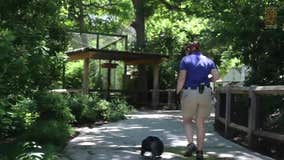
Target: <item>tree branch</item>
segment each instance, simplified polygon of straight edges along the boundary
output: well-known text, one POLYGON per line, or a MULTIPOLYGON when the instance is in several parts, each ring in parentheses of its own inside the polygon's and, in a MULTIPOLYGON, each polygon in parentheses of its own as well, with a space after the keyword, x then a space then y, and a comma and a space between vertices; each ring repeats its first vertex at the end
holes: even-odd
POLYGON ((161 3, 164 4, 167 9, 172 11, 173 10, 181 11, 183 9, 178 6, 179 5, 172 4, 166 0, 160 0, 161 3))
POLYGON ((113 6, 116 5, 120 4, 118 3, 112 3, 110 2, 106 4, 99 4, 94 2, 94 3, 89 2, 91 3, 87 4, 83 4, 84 7, 93 7, 103 9, 108 9, 113 6))

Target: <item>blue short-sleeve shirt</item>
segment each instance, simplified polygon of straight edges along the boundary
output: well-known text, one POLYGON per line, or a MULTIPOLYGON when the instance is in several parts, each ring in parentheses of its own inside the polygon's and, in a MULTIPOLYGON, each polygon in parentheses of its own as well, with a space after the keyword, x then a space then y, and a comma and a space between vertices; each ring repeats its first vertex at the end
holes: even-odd
POLYGON ((198 87, 199 84, 204 83, 207 85, 209 85, 210 81, 208 77, 208 76, 211 72, 212 69, 216 69, 217 68, 215 64, 212 60, 205 56, 200 52, 194 52, 191 54, 183 57, 183 58, 180 63, 180 70, 186 70, 187 74, 186 73, 186 78, 185 82, 184 87, 189 87, 194 88, 198 87))

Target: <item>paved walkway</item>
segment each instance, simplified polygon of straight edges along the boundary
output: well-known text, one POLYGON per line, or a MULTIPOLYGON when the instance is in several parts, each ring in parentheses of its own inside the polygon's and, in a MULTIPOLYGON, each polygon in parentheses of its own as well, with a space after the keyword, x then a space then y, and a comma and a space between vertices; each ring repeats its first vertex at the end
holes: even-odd
MULTIPOLYGON (((182 125, 180 113, 179 111, 154 111, 150 112, 138 112, 127 116, 128 119, 113 123, 108 124, 93 128, 88 128, 86 127, 77 129, 81 134, 70 141, 65 149, 63 160, 141 160, 140 152, 139 148, 143 139, 150 135, 158 136, 164 143, 167 148, 178 148, 182 149, 187 144, 182 125)), ((213 127, 214 117, 213 114, 207 122, 207 129, 205 147, 205 151, 207 155, 213 155, 221 159, 252 160, 268 160, 272 159, 249 150, 225 139, 215 132, 213 127)), ((163 159, 180 160, 185 158, 177 154, 165 152, 162 156, 163 159)), ((194 137, 195 141, 196 137, 194 137)))

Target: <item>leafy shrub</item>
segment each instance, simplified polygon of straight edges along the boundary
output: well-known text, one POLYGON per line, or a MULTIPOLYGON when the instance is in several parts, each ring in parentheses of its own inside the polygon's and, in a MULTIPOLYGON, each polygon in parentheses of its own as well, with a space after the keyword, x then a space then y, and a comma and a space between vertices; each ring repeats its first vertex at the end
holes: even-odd
POLYGON ((11 115, 10 117, 8 113, 9 107, 8 109, 9 105, 7 102, 7 101, 2 99, 0 103, 0 134, 1 138, 6 137, 11 133, 12 133, 14 129, 12 127, 13 119, 12 121, 11 115))
POLYGON ((121 99, 115 99, 111 101, 111 105, 110 110, 111 110, 108 118, 110 121, 115 121, 123 119, 125 119, 125 114, 126 114, 132 111, 134 107, 128 104, 125 100, 121 99))
POLYGON ((58 153, 62 148, 63 147, 58 147, 54 145, 40 145, 36 142, 32 141, 29 141, 25 142, 17 142, 0 144, 0 160, 58 160, 59 158, 58 153))
POLYGON ((45 154, 44 156, 44 160, 59 160, 59 156, 58 155, 59 149, 63 148, 61 147, 60 147, 53 145, 47 144, 49 145, 45 145, 43 148, 45 154))
POLYGON ((67 104, 66 98, 62 95, 50 93, 42 93, 42 92, 37 94, 36 98, 37 108, 39 114, 39 118, 37 120, 26 133, 26 138, 29 140, 38 142, 42 144, 49 143, 59 145, 64 144, 68 139, 74 132, 70 124, 70 123, 74 121, 74 117, 71 113, 71 111, 67 104))
POLYGON ((14 96, 11 95, 6 98, 1 100, 0 105, 0 137, 4 138, 2 137, 16 136, 29 128, 35 121, 38 116, 38 115, 35 108, 36 108, 35 102, 32 99, 21 96, 22 95, 14 96))
POLYGON ((14 112, 14 114, 12 117, 14 118, 14 122, 18 124, 18 126, 20 129, 21 131, 21 127, 24 129, 26 129, 33 124, 36 119, 38 116, 36 112, 35 113, 36 106, 34 102, 34 101, 29 98, 27 98, 20 96, 17 100, 14 106, 13 104, 11 107, 12 112, 14 112))
POLYGON ((56 120, 68 123, 74 121, 74 117, 71 113, 71 111, 67 104, 68 104, 67 100, 66 99, 63 95, 52 93, 48 93, 40 92, 36 97, 36 101, 38 108, 37 108, 40 115, 40 119, 43 120, 56 120))
POLYGON ((82 65, 83 66, 82 62, 70 62, 66 64, 65 86, 63 87, 68 88, 81 88, 82 84, 82 73, 83 69, 82 65))
POLYGON ((98 99, 94 98, 96 99, 89 99, 89 101, 88 105, 84 110, 82 114, 83 117, 85 121, 92 122, 102 120, 107 120, 109 114, 109 110, 110 104, 108 101, 102 99, 98 99))
POLYGON ((44 154, 45 153, 41 152, 42 147, 39 145, 38 145, 34 142, 27 142, 23 144, 22 147, 23 150, 21 154, 16 157, 17 160, 43 160, 44 156, 44 154))
POLYGON ((131 106, 123 99, 121 99, 115 98, 109 101, 102 99, 97 95, 90 96, 77 94, 77 95, 70 96, 68 99, 68 103, 72 113, 74 114, 77 123, 90 123, 98 121, 106 120, 107 121, 116 121, 125 118, 125 114, 129 113, 133 108, 133 106, 131 106))
POLYGON ((70 124, 67 124, 66 122, 54 120, 39 120, 41 121, 37 121, 29 131, 27 134, 27 139, 30 140, 38 142, 42 144, 49 144, 61 145, 65 143, 66 143, 70 136, 74 134, 74 131, 70 124))
POLYGON ((75 116, 76 122, 79 122, 83 120, 82 114, 84 110, 88 107, 89 98, 88 97, 84 95, 78 94, 79 95, 71 96, 68 98, 68 104, 71 110, 71 113, 75 116))
POLYGON ((89 101, 89 104, 85 111, 83 116, 90 121, 106 120, 111 121, 115 121, 123 119, 125 119, 125 114, 129 113, 133 108, 132 106, 128 104, 125 100, 119 99, 114 99, 110 101, 110 102, 103 99, 99 99, 95 100, 89 101))
POLYGON ((22 149, 21 144, 16 143, 18 142, 13 141, 11 142, 6 142, 6 143, 4 142, 0 143, 0 160, 14 160, 16 156, 20 154, 22 149))
POLYGON ((98 113, 96 109, 96 104, 99 99, 98 97, 89 97, 86 95, 76 94, 78 95, 76 95, 69 97, 69 106, 73 115, 74 115, 77 123, 80 123, 93 122, 99 119, 99 111, 98 113))
POLYGON ((114 121, 112 122, 120 120, 125 119, 125 115, 123 113, 119 112, 111 112, 109 115, 109 119, 108 117, 109 121, 114 121))
POLYGON ((112 121, 116 121, 125 118, 125 114, 129 113, 133 108, 133 107, 128 104, 125 100, 115 98, 110 101, 108 101, 97 96, 87 97, 89 96, 81 95, 76 95, 72 97, 69 97, 69 105, 71 109, 71 111, 75 116, 77 123, 87 123, 99 121, 103 120, 112 121))
POLYGON ((58 160, 59 158, 57 155, 58 151, 58 147, 57 147, 53 145, 46 145, 42 146, 35 142, 32 141, 30 142, 21 143, 17 146, 20 146, 20 151, 17 152, 20 152, 13 156, 15 157, 10 157, 10 159, 25 160, 58 160))

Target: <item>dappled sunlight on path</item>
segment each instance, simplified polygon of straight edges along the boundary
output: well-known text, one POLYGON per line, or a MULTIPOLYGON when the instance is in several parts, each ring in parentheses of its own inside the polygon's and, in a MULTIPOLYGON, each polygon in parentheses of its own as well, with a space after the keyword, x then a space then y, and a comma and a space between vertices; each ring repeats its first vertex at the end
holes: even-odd
MULTIPOLYGON (((157 136, 162 140, 167 148, 181 148, 178 150, 183 150, 187 143, 181 121, 180 111, 153 111, 151 112, 138 112, 128 115, 126 120, 108 124, 93 128, 89 128, 85 127, 76 129, 80 132, 80 135, 71 140, 65 149, 63 160, 115 160, 137 160, 141 159, 140 150, 141 141, 146 137, 150 135, 157 136)), ((214 115, 212 115, 207 122, 207 127, 205 147, 205 151, 207 155, 213 155, 220 158, 241 159, 270 159, 253 152, 251 152, 244 148, 227 140, 220 136, 215 132, 213 127, 214 115)), ((166 152, 161 156, 165 159, 178 160, 184 158, 179 155, 172 153, 166 152)), ((194 138, 196 142, 196 137, 194 137, 194 138)))

